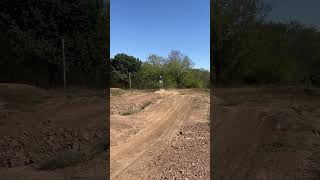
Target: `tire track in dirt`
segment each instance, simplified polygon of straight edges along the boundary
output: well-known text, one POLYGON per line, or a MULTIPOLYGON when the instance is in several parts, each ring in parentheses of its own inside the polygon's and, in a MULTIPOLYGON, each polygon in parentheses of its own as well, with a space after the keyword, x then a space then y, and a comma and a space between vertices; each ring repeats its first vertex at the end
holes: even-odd
POLYGON ((192 104, 192 108, 189 113, 187 118, 177 127, 177 132, 169 139, 159 139, 159 142, 154 145, 147 151, 138 160, 134 162, 134 166, 129 167, 118 176, 117 179, 130 179, 134 180, 147 179, 187 179, 191 180, 200 179, 209 179, 209 125, 208 116, 209 110, 208 97, 202 96, 204 94, 197 94, 197 92, 188 93, 193 99, 192 104))
POLYGON ((141 119, 146 119, 151 120, 147 127, 142 130, 134 136, 130 137, 126 143, 111 147, 111 179, 115 179, 130 166, 134 166, 135 162, 146 152, 152 147, 156 144, 163 143, 170 140, 174 136, 176 132, 184 121, 188 117, 192 107, 193 98, 189 96, 171 95, 161 100, 157 107, 152 109, 151 111, 141 112, 135 116, 130 117, 132 118, 141 119))

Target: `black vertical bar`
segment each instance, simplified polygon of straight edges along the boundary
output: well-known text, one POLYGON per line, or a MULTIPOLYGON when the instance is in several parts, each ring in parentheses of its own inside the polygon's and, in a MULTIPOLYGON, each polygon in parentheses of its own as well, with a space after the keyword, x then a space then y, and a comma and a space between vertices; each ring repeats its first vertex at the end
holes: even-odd
POLYGON ((106 9, 106 51, 105 55, 107 72, 106 87, 106 120, 105 125, 106 123, 105 136, 105 141, 106 161, 106 174, 105 172, 106 178, 104 179, 110 179, 110 78, 111 74, 110 61, 110 0, 106 0, 106 5, 105 3, 106 9))

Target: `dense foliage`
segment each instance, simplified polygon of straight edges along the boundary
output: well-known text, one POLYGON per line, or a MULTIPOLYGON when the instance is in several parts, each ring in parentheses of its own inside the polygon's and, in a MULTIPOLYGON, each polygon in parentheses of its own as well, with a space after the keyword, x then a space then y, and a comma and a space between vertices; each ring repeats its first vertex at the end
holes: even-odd
POLYGON ((320 52, 320 33, 318 29, 295 22, 275 22, 267 21, 266 18, 271 9, 268 5, 264 4, 257 0, 219 0, 212 3, 213 7, 211 23, 213 36, 211 40, 213 61, 212 68, 214 74, 213 78, 215 85, 225 85, 229 86, 245 84, 299 84, 312 82, 314 85, 319 84, 320 52))
POLYGON ((0 82, 19 82, 37 85, 43 87, 50 87, 62 84, 62 39, 64 39, 65 45, 65 53, 68 85, 80 85, 92 87, 105 86, 106 60, 105 52, 106 40, 106 22, 105 1, 99 0, 26 0, 2 0, 0 3, 1 10, 0 15, 0 30, 1 34, 0 41, 1 45, 0 56, 0 82))
POLYGON ((210 75, 209 71, 202 69, 194 69, 192 61, 189 57, 184 55, 178 51, 171 51, 167 58, 162 57, 154 54, 150 55, 145 62, 143 62, 133 56, 129 56, 125 54, 118 54, 113 58, 111 59, 112 71, 112 87, 116 87, 129 88, 129 80, 131 77, 132 86, 133 88, 156 89, 160 87, 159 81, 162 80, 164 88, 209 88, 210 80, 210 75))

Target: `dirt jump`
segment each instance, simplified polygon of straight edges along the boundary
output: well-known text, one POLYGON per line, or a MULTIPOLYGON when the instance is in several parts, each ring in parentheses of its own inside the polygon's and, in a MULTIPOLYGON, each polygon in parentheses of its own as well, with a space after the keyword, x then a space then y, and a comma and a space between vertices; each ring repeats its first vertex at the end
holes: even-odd
MULTIPOLYGON (((107 179, 106 154, 104 148, 103 134, 105 129, 106 117, 105 94, 103 91, 71 90, 65 97, 63 91, 55 90, 49 91, 36 88, 31 86, 18 84, 1 84, 0 89, 1 96, 0 103, 1 112, 0 117, 0 179, 9 180, 50 180, 73 179, 107 179)), ((110 133, 111 179, 209 179, 209 110, 210 104, 208 91, 198 90, 171 90, 154 92, 150 91, 111 89, 110 100, 110 133)))
POLYGON ((111 179, 201 179, 209 179, 209 105, 210 107, 208 92, 192 90, 165 90, 154 92, 129 92, 118 96, 112 97, 111 104, 111 108, 119 106, 123 107, 127 103, 135 101, 136 106, 130 105, 135 111, 128 109, 111 115, 111 157, 110 161, 111 165, 110 169, 111 175, 111 179))

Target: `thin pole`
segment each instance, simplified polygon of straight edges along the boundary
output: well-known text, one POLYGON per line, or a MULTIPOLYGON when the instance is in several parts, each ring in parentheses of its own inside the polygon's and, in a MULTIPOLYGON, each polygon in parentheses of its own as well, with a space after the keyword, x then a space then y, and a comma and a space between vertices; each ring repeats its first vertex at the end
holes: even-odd
POLYGON ((62 38, 62 49, 63 63, 63 78, 64 88, 64 92, 66 92, 66 72, 65 61, 65 57, 64 42, 64 38, 62 38))

